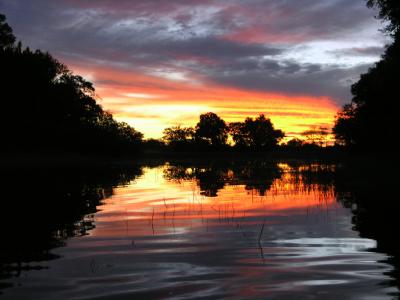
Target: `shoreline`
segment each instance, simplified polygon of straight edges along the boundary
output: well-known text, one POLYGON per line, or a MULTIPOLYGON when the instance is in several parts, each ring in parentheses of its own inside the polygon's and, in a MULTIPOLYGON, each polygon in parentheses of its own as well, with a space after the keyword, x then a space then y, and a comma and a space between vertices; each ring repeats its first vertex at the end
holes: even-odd
POLYGON ((92 155, 88 154, 64 152, 46 152, 14 153, 0 154, 0 167, 73 167, 119 165, 136 164, 138 163, 147 164, 174 162, 188 162, 192 161, 205 162, 219 161, 223 160, 232 161, 263 160, 273 160, 277 161, 282 160, 327 161, 330 162, 375 160, 382 161, 393 160, 398 160, 396 155, 389 153, 359 154, 351 153, 329 149, 321 149, 317 151, 289 151, 281 150, 269 152, 245 152, 223 151, 193 152, 150 152, 138 153, 130 155, 102 155, 96 154, 92 155))

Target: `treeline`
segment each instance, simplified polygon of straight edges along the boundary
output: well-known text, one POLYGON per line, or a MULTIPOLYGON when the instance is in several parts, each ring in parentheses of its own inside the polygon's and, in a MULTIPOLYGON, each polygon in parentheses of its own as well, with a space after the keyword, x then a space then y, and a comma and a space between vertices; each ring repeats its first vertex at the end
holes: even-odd
POLYGON ((256 118, 246 118, 244 122, 227 123, 215 113, 209 112, 201 115, 195 127, 185 127, 177 126, 166 128, 161 142, 172 150, 178 151, 203 150, 220 150, 227 149, 232 144, 239 149, 266 150, 271 150, 277 146, 280 140, 284 137, 284 133, 280 130, 275 129, 271 121, 262 114, 256 118))
POLYGON ((23 48, 21 42, 16 43, 16 39, 4 15, 0 15, 0 62, 1 102, 2 114, 0 120, 0 134, 2 146, 0 151, 4 152, 48 150, 109 154, 114 153, 129 153, 140 150, 143 135, 125 123, 116 121, 110 113, 103 110, 96 100, 95 90, 92 84, 81 77, 72 73, 68 68, 50 55, 39 50, 32 51, 28 48, 23 48))
POLYGON ((268 152, 278 150, 319 150, 327 147, 330 143, 330 130, 323 127, 315 127, 301 133, 302 138, 294 138, 288 141, 284 142, 285 133, 281 129, 276 129, 270 119, 263 114, 254 118, 248 117, 242 122, 233 122, 229 123, 213 112, 209 112, 200 115, 199 120, 194 127, 174 126, 164 129, 162 138, 158 140, 152 139, 144 141, 144 149, 149 152, 158 152, 162 151, 181 152, 222 151, 234 150, 240 152, 268 152))
POLYGON ((380 61, 361 76, 360 80, 353 85, 351 89, 353 96, 351 103, 344 106, 338 114, 335 125, 333 129, 337 143, 356 150, 373 152, 384 151, 394 151, 394 142, 398 136, 400 127, 398 119, 400 104, 400 7, 400 1, 396 0, 367 0, 367 6, 379 9, 379 17, 386 21, 387 25, 385 30, 393 39, 393 43, 387 47, 385 52, 380 61))
POLYGON ((11 27, 7 24, 5 16, 0 14, 0 71, 2 116, 0 120, 0 137, 2 141, 1 152, 31 152, 56 151, 95 154, 127 154, 140 151, 171 152, 191 152, 235 150, 244 151, 269 151, 284 147, 291 149, 315 149, 325 145, 330 131, 326 128, 314 128, 303 133, 303 139, 293 139, 282 145, 285 134, 280 129, 275 129, 270 119, 262 114, 255 118, 248 117, 242 122, 227 123, 216 114, 211 112, 200 115, 197 125, 193 127, 174 126, 165 129, 161 140, 143 140, 143 134, 123 122, 117 122, 109 112, 105 111, 97 102, 98 98, 92 83, 73 73, 63 64, 47 53, 22 47, 21 42, 17 42, 11 27))

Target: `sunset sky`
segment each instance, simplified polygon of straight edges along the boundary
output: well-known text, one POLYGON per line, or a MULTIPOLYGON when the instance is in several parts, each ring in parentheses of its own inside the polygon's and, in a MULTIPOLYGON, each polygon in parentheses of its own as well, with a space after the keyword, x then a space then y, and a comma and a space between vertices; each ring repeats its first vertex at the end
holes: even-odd
POLYGON ((95 84, 100 103, 120 121, 125 121, 149 137, 161 137, 163 128, 174 125, 194 125, 201 113, 213 111, 229 122, 264 113, 272 120, 276 127, 284 130, 289 137, 297 135, 314 125, 330 127, 340 106, 351 99, 350 85, 380 57, 389 39, 378 30, 384 26, 374 16, 376 12, 366 7, 364 0, 129 0, 0 0, 0 12, 5 14, 17 37, 22 40, 23 45, 48 51, 74 71, 95 84))

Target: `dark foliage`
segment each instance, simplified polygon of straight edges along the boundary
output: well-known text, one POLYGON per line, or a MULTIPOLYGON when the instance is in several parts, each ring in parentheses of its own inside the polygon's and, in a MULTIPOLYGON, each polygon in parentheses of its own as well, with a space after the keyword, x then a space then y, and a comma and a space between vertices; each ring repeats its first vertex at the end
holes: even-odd
POLYGON ((398 113, 400 106, 399 102, 400 66, 400 43, 399 28, 400 16, 399 18, 400 5, 398 1, 370 0, 367 5, 376 7, 380 9, 380 17, 391 22, 386 30, 393 35, 394 41, 392 45, 388 46, 381 60, 366 73, 361 76, 360 80, 353 85, 351 90, 353 95, 352 103, 344 106, 338 114, 333 131, 336 137, 337 143, 359 150, 367 151, 388 150, 393 150, 393 142, 399 131, 398 113))
POLYGON ((189 127, 174 126, 164 129, 163 133, 163 137, 162 139, 167 146, 172 150, 179 151, 189 151, 194 148, 194 143, 195 131, 193 128, 189 127))
POLYGON ((162 141, 164 144, 160 143, 160 147, 166 150, 191 152, 196 151, 200 152, 204 151, 227 150, 234 148, 245 151, 268 151, 276 148, 280 140, 284 137, 284 133, 280 130, 276 130, 270 120, 261 115, 254 119, 249 117, 243 122, 235 122, 228 124, 215 113, 210 112, 205 114, 200 115, 200 119, 195 128, 189 127, 174 126, 165 129, 162 141), (230 137, 234 143, 234 147, 231 147, 228 143, 228 137, 230 137))
POLYGON ((195 138, 199 144, 204 144, 210 146, 214 148, 220 148, 226 145, 228 134, 228 127, 223 119, 214 113, 210 112, 200 115, 200 119, 196 126, 195 131, 195 138))
POLYGON ((379 9, 379 17, 384 20, 389 22, 388 26, 386 27, 386 31, 391 32, 389 33, 395 34, 399 31, 400 27, 400 2, 397 0, 367 0, 367 6, 373 8, 371 7, 375 7, 379 9))
POLYGON ((95 226, 91 214, 95 213, 102 200, 112 196, 114 187, 127 184, 141 174, 141 168, 134 165, 114 165, 104 164, 96 166, 88 165, 82 166, 35 168, 14 167, 1 169, 0 177, 5 188, 2 192, 2 209, 0 213, 0 232, 2 239, 2 245, 0 249, 0 279, 21 275, 22 271, 42 268, 42 261, 57 259, 56 255, 50 252, 52 248, 63 246, 66 238, 85 235, 95 226))
POLYGON ((229 131, 235 144, 240 148, 249 148, 255 150, 270 150, 276 147, 279 141, 284 137, 284 133, 280 130, 276 130, 273 125, 271 121, 262 114, 255 119, 251 118, 246 118, 245 122, 234 122, 229 125, 229 131))
POLYGON ((13 34, 12 29, 6 22, 6 18, 4 15, 0 14, 0 49, 2 49, 13 46, 14 43, 16 39, 14 35, 13 34))
POLYGON ((375 251, 388 254, 387 262, 393 266, 393 269, 388 272, 388 275, 394 279, 391 285, 400 287, 400 245, 398 241, 398 233, 396 229, 399 227, 399 219, 398 214, 400 205, 397 200, 398 194, 397 188, 399 163, 397 158, 390 157, 386 159, 353 160, 345 163, 334 174, 334 184, 338 200, 345 206, 351 209, 353 214, 352 220, 354 225, 355 230, 359 231, 361 237, 376 240, 377 244, 375 251))
POLYGON ((297 138, 292 138, 294 139, 289 140, 286 144, 287 147, 292 148, 299 148, 304 146, 305 144, 306 143, 302 140, 297 138))
POLYGON ((166 149, 166 144, 161 140, 150 138, 152 139, 147 139, 143 141, 142 148, 143 151, 147 153, 155 153, 164 152, 166 149))
POLYGON ((142 135, 127 124, 118 122, 96 102, 96 97, 93 85, 79 76, 75 75, 49 54, 38 50, 32 51, 28 48, 22 49, 21 43, 14 45, 15 39, 10 28, 5 21, 5 17, 0 14, 0 61, 1 69, 0 74, 2 115, 0 119, 0 135, 3 147, 2 151, 58 150, 91 153, 116 153, 137 151, 141 143, 142 135))
POLYGON ((312 126, 311 129, 304 131, 301 133, 304 138, 305 136, 305 142, 308 144, 312 144, 320 146, 327 145, 328 141, 328 137, 330 133, 330 129, 326 127, 320 126, 312 126))

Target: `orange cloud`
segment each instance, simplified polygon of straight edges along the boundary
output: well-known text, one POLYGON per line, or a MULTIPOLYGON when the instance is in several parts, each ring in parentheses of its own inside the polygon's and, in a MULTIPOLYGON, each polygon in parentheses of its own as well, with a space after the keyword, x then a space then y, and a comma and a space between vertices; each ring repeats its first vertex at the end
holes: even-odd
POLYGON ((118 120, 127 122, 140 131, 144 133, 147 138, 160 138, 164 128, 174 125, 193 126, 197 122, 199 114, 211 111, 217 113, 228 122, 240 121, 247 117, 253 117, 261 113, 271 118, 276 127, 286 132, 291 136, 300 136, 300 133, 312 126, 321 125, 331 128, 338 107, 329 97, 314 97, 303 95, 288 95, 247 90, 219 85, 202 78, 195 74, 168 77, 168 71, 164 74, 147 74, 124 69, 99 65, 88 65, 80 64, 79 67, 71 63, 72 69, 95 83, 97 94, 101 97, 99 101, 105 109, 111 111, 118 120))
POLYGON ((264 28, 260 28, 256 26, 250 27, 224 35, 222 38, 227 40, 244 43, 258 43, 262 44, 267 43, 297 43, 305 41, 310 38, 305 36, 301 33, 293 34, 287 34, 283 35, 282 33, 276 32, 267 32, 264 28))

